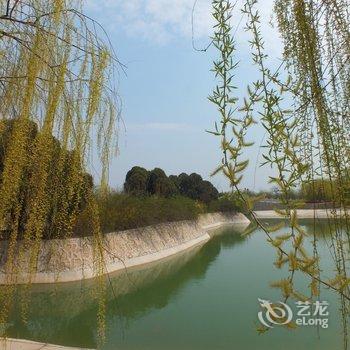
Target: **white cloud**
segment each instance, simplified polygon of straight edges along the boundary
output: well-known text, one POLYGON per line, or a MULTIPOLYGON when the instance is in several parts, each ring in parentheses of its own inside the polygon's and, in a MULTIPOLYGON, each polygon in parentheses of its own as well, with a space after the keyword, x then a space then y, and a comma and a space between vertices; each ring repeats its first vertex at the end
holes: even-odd
MULTIPOLYGON (((192 33, 192 11, 195 0, 94 0, 87 0, 88 9, 94 16, 99 18, 106 25, 112 25, 116 28, 120 28, 132 35, 139 35, 157 41, 165 41, 170 39, 175 36, 191 37, 192 33)), ((194 22, 195 36, 198 38, 206 38, 211 34, 213 21, 211 14, 211 0, 197 0, 194 15, 194 22)), ((264 16, 272 11, 273 0, 262 0, 259 6, 264 16)), ((238 8, 240 2, 239 0, 233 21, 236 23, 240 16, 240 12, 238 8)))
MULTIPOLYGON (((170 42, 175 38, 184 38, 191 41, 192 31, 192 11, 195 0, 87 0, 88 11, 92 16, 100 21, 110 34, 116 31, 125 33, 129 36, 142 38, 155 43, 162 44, 170 42)), ((199 41, 203 39, 208 41, 212 33, 213 21, 212 15, 211 0, 197 0, 194 15, 194 39, 199 41)), ((267 51, 273 51, 274 54, 279 53, 281 46, 277 31, 269 25, 270 18, 273 12, 273 6, 274 0, 260 0, 257 6, 261 16, 261 25, 262 33, 267 42, 266 47, 267 51)), ((241 7, 245 0, 239 0, 233 13, 232 23, 234 28, 239 24, 239 29, 236 35, 236 39, 238 43, 247 42, 248 34, 244 32, 244 28, 246 19, 242 20, 241 7)))
MULTIPOLYGON (((193 5, 195 0, 96 0, 87 0, 88 10, 91 13, 106 25, 121 29, 130 35, 139 36, 161 43, 166 42, 177 36, 189 37, 192 32, 192 27, 191 23, 193 5)), ((211 0, 198 0, 196 6, 195 27, 195 33, 200 37, 208 37, 210 33, 212 25, 211 12, 211 0)))

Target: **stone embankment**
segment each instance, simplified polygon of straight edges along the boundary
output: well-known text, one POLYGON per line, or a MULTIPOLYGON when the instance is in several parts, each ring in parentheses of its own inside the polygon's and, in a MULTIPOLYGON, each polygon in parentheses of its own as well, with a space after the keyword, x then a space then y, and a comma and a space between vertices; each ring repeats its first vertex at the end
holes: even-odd
MULTIPOLYGON (((350 217, 350 212, 349 208, 345 213, 344 209, 297 209, 297 215, 299 219, 330 219, 350 217)), ((256 218, 267 219, 283 219, 283 216, 279 215, 276 211, 272 210, 260 210, 255 212, 256 218)))
POLYGON ((87 350, 89 349, 76 348, 66 347, 55 345, 35 342, 26 340, 16 339, 0 339, 0 350, 87 350))
MULTIPOLYGON (((202 214, 196 221, 187 221, 164 223, 157 225, 124 231, 111 233, 104 235, 103 241, 98 251, 92 237, 76 238, 42 241, 40 249, 36 272, 32 274, 31 279, 32 283, 46 283, 69 282, 93 278, 96 274, 96 254, 103 253, 103 262, 105 273, 111 273, 123 269, 150 263, 168 257, 204 243, 210 239, 209 231, 224 225, 233 224, 245 227, 251 222, 242 214, 222 213, 202 214)), ((15 277, 17 283, 26 283, 30 277, 27 268, 30 254, 18 263, 18 273, 12 277, 0 272, 0 284, 13 283, 15 277)), ((0 248, 0 255, 2 259, 0 263, 0 268, 3 272, 6 259, 7 243, 2 241, 0 248)))

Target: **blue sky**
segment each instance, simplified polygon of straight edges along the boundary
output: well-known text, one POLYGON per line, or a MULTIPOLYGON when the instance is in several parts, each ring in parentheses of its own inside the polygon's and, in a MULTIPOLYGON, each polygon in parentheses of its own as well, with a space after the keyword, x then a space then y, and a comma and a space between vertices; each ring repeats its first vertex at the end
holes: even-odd
MULTIPOLYGON (((212 48, 205 53, 196 52, 192 46, 192 28, 191 23, 193 0, 88 0, 87 13, 99 21, 106 29, 119 58, 127 67, 125 75, 120 69, 117 83, 122 102, 122 118, 126 128, 122 125, 119 132, 119 151, 117 156, 111 160, 110 180, 111 186, 121 188, 127 171, 136 164, 149 169, 160 167, 170 174, 197 172, 207 179, 220 162, 221 157, 218 139, 204 131, 211 128, 219 116, 207 98, 215 84, 215 79, 210 70, 216 52, 212 48)), ((233 25, 239 27, 236 35, 237 43, 237 59, 241 61, 235 78, 239 96, 244 95, 248 83, 257 77, 255 69, 250 65, 250 51, 246 41, 248 37, 244 30, 244 20, 240 22, 241 15, 238 10, 234 12, 233 25)), ((257 157, 264 133, 260 127, 255 127, 248 138, 257 143, 246 153, 251 164, 241 185, 256 190, 267 188, 267 177, 271 170, 256 166, 257 157)), ((211 2, 207 0, 198 0, 195 11, 194 32, 196 47, 206 47, 212 32, 211 2)), ((262 30, 266 40, 266 47, 273 57, 280 57, 281 44, 275 29, 268 24, 272 10, 273 0, 264 0, 260 8, 262 16, 262 30)), ((221 175, 209 179, 221 190, 228 190, 228 183, 221 175)), ((279 60, 273 59, 271 66, 277 64, 279 60)))

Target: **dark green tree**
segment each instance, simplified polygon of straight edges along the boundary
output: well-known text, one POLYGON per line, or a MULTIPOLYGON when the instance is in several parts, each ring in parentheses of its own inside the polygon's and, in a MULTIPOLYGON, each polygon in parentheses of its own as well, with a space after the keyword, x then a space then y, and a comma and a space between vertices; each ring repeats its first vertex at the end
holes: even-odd
POLYGON ((170 177, 177 187, 181 195, 188 197, 192 199, 201 201, 205 203, 209 203, 209 202, 218 198, 219 194, 216 188, 208 181, 204 181, 202 177, 199 174, 193 173, 190 175, 183 173, 178 176, 172 176, 170 177))
POLYGON ((177 194, 177 188, 173 181, 170 180, 162 169, 158 168, 155 168, 155 169, 151 171, 149 177, 148 181, 147 192, 151 195, 155 195, 168 197, 177 194))
POLYGON ((179 176, 174 175, 170 175, 169 178, 175 186, 177 190, 178 193, 179 191, 179 186, 180 182, 179 180, 179 176))
POLYGON ((181 195, 207 204, 212 201, 218 199, 219 195, 217 190, 209 181, 205 181, 199 174, 193 173, 190 175, 183 173, 177 176, 175 175, 167 176, 165 172, 160 168, 156 168, 151 171, 148 171, 141 167, 135 166, 127 173, 124 188, 125 192, 134 195, 154 195, 164 197, 168 197, 176 195, 181 195))
POLYGON ((147 190, 150 174, 147 170, 141 167, 137 166, 135 166, 127 173, 126 178, 124 185, 124 188, 125 192, 130 194, 137 195, 145 195, 147 194, 147 190))
MULTIPOLYGON (((88 195, 93 189, 94 185, 92 176, 84 171, 82 167, 76 170, 82 179, 71 191, 64 186, 66 179, 72 176, 77 176, 76 171, 72 166, 74 158, 76 154, 74 150, 69 151, 62 148, 60 141, 52 135, 52 160, 49 165, 49 172, 51 181, 47 185, 47 189, 51 195, 48 205, 48 210, 43 238, 47 239, 55 237, 63 237, 68 228, 68 222, 66 225, 59 224, 61 212, 72 213, 77 212, 77 220, 79 220, 79 215, 86 209, 88 195), (62 162, 62 165, 58 165, 59 158, 62 162), (65 200, 70 205, 64 205, 65 200)), ((32 157, 32 151, 41 132, 35 122, 29 121, 28 147, 27 152, 28 156, 26 162, 20 188, 18 195, 18 200, 20 204, 20 210, 18 222, 18 235, 21 239, 24 232, 30 209, 30 200, 32 193, 28 179, 29 179, 35 169, 32 157)), ((4 161, 7 155, 10 140, 13 135, 15 119, 3 119, 0 123, 0 181, 2 181, 4 165, 4 161)), ((4 238, 8 238, 8 223, 4 227, 4 238)), ((9 222, 13 222, 15 213, 11 212, 9 216, 9 222)), ((74 228, 75 221, 70 223, 74 228)))
POLYGON ((207 181, 202 181, 199 188, 199 200, 205 203, 209 203, 214 200, 218 199, 219 195, 219 193, 217 189, 213 186, 211 182, 207 181))

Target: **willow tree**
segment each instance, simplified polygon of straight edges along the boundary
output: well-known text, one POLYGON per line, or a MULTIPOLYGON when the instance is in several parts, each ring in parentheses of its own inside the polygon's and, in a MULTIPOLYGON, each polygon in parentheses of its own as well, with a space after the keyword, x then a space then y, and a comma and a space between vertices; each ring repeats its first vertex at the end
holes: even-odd
POLYGON ((350 113, 350 28, 349 5, 346 0, 275 0, 275 15, 284 45, 284 58, 276 72, 270 69, 269 57, 261 31, 261 17, 256 7, 258 0, 245 0, 241 11, 246 20, 246 30, 250 36, 252 64, 258 69, 259 77, 255 82, 249 82, 247 95, 242 101, 235 97, 234 74, 238 64, 234 60, 236 48, 232 27, 232 18, 235 6, 230 0, 213 0, 213 15, 216 22, 212 42, 220 54, 214 64, 213 70, 219 82, 209 99, 216 105, 221 118, 211 133, 221 138, 222 162, 214 173, 222 172, 228 179, 232 188, 240 194, 256 224, 265 231, 269 243, 276 247, 277 258, 275 262, 276 267, 288 266, 290 273, 285 279, 273 283, 274 287, 280 288, 285 299, 293 297, 299 300, 307 300, 319 296, 321 284, 331 289, 340 296, 344 335, 344 347, 347 348, 347 335, 350 304, 349 255, 350 243, 349 213, 345 209, 349 199, 350 113), (253 144, 247 140, 249 127, 255 123, 261 124, 266 132, 263 165, 273 167, 275 175, 270 177, 270 182, 279 188, 284 209, 276 212, 282 217, 288 219, 289 227, 285 235, 273 235, 281 226, 267 227, 254 216, 252 201, 246 199, 241 193, 239 185, 249 162, 244 157, 245 148, 253 144), (330 280, 323 276, 319 266, 321 257, 318 253, 316 236, 313 237, 313 249, 310 253, 305 247, 306 233, 298 222, 297 210, 303 204, 293 199, 293 193, 301 184, 316 191, 315 182, 328 188, 332 202, 339 205, 345 230, 341 228, 341 223, 335 207, 329 214, 329 223, 333 230, 331 248, 336 274, 330 280), (310 278, 310 296, 302 295, 294 286, 294 277, 298 272, 310 278))
MULTIPOLYGON (((116 60, 106 38, 100 37, 98 33, 103 32, 94 21, 82 14, 80 0, 0 0, 0 100, 1 136, 10 119, 11 131, 6 148, 2 150, 2 167, 0 187, 0 225, 3 238, 8 238, 8 246, 1 258, 6 275, 7 288, 1 286, 1 324, 5 321, 11 306, 13 292, 17 281, 19 262, 24 258, 28 263, 30 272, 27 282, 29 286, 35 271, 40 245, 48 227, 48 220, 54 227, 51 239, 71 236, 80 208, 83 193, 95 237, 96 257, 101 256, 99 243, 100 231, 96 208, 91 188, 85 188, 84 170, 92 148, 98 145, 102 164, 102 185, 106 185, 108 178, 108 163, 117 115, 117 100, 111 79, 116 60), (33 136, 33 123, 39 131, 33 136), (19 236, 23 242, 17 244, 19 236)), ((101 274, 104 264, 96 258, 96 273, 101 274)))

